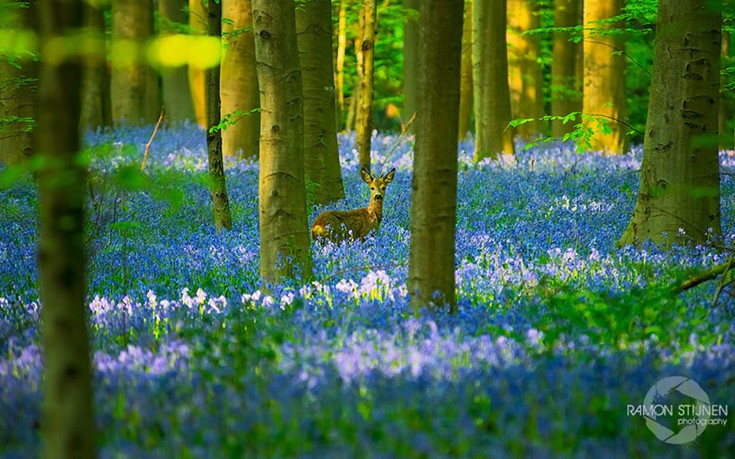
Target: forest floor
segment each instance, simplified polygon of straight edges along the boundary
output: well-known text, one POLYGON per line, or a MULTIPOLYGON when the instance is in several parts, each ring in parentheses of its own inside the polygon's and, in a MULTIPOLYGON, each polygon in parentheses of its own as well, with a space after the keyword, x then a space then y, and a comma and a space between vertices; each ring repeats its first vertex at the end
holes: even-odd
MULTIPOLYGON (((373 172, 398 171, 387 191, 382 227, 375 237, 352 245, 313 246, 314 281, 281 285, 267 294, 258 288, 257 162, 230 161, 226 172, 235 229, 218 234, 213 228, 203 131, 191 126, 161 130, 154 141, 144 174, 139 168, 150 127, 91 133, 86 137, 91 166, 87 230, 90 322, 95 365, 95 395, 101 457, 224 457, 434 457, 597 457, 726 458, 735 450, 735 418, 711 413, 708 428, 682 431, 682 414, 644 418, 635 408, 651 401, 657 381, 674 376, 690 378, 708 395, 711 406, 735 409, 735 292, 730 284, 715 299, 716 279, 676 295, 670 287, 727 260, 729 253, 714 246, 633 249, 614 247, 632 213, 639 176, 641 150, 619 157, 573 152, 569 145, 550 143, 519 152, 516 165, 471 161, 472 142, 460 144, 457 252, 458 315, 429 311, 417 316, 409 306, 406 285, 410 234, 411 144, 406 139, 386 158, 397 138, 380 134, 374 138, 373 172)), ((20 178, 0 188, 0 458, 23 458, 38 455, 42 367, 39 330, 39 304, 35 261, 37 198, 32 179, 20 178)), ((353 137, 342 137, 340 147, 347 199, 328 208, 364 207, 368 190, 359 178, 353 137)), ((735 181, 732 173, 722 173, 723 236, 716 245, 735 247, 735 181)), ((654 397, 656 404, 685 406, 691 391, 679 390, 654 397)), ((723 172, 735 171, 735 156, 721 154, 723 172)), ((310 220, 325 208, 309 208, 310 220)))

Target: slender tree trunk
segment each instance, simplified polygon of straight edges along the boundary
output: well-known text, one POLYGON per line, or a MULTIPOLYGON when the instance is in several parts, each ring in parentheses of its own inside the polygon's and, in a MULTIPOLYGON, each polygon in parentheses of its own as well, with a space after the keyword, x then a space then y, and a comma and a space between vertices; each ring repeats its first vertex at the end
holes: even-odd
POLYGON ((360 31, 361 37, 358 49, 358 69, 359 89, 357 102, 356 123, 356 141, 361 167, 370 170, 371 156, 371 141, 373 125, 374 72, 374 51, 376 28, 376 13, 377 9, 376 0, 364 0, 360 15, 360 31))
POLYGON ((591 129, 593 133, 590 139, 590 149, 612 154, 620 154, 626 151, 626 126, 618 121, 624 121, 627 112, 625 92, 625 72, 626 60, 624 56, 615 54, 626 50, 622 37, 616 34, 612 35, 605 32, 619 25, 607 23, 602 24, 598 22, 620 15, 624 0, 612 0, 604 2, 596 0, 585 0, 584 9, 584 24, 585 30, 584 45, 584 70, 583 113, 596 117, 587 122, 586 128, 591 129))
MULTIPOLYGON (((190 91, 197 123, 202 127, 206 127, 207 121, 206 109, 205 82, 205 69, 197 66, 189 66, 188 69, 190 91)), ((190 34, 195 36, 207 34, 207 10, 205 0, 189 0, 189 20, 190 34)))
POLYGON ((530 0, 508 0, 508 24, 507 35, 509 54, 509 75, 512 115, 513 119, 534 119, 534 121, 520 125, 516 130, 516 134, 526 140, 534 139, 544 132, 543 123, 540 119, 544 114, 543 99, 543 79, 539 60, 541 52, 541 44, 539 35, 523 34, 539 27, 539 16, 530 0))
POLYGON ((473 0, 466 0, 465 5, 462 41, 460 93, 459 117, 458 140, 464 140, 471 128, 471 122, 473 106, 473 82, 472 75, 473 71, 472 62, 472 22, 473 0))
MULTIPOLYGON (((207 129, 206 137, 208 152, 208 162, 211 181, 211 197, 213 205, 215 226, 217 230, 232 229, 232 224, 223 163, 222 142, 221 130, 212 128, 219 126, 220 120, 220 66, 215 66, 206 70, 207 129)), ((208 1, 208 34, 219 39, 222 33, 222 7, 220 3, 215 1, 208 1)))
POLYGON ((126 45, 127 41, 131 41, 136 47, 128 53, 120 52, 113 54, 111 81, 111 110, 114 123, 141 124, 153 123, 157 118, 161 107, 157 76, 147 62, 145 54, 145 43, 151 38, 153 31, 153 13, 152 0, 112 0, 112 33, 113 47, 126 45))
MULTIPOLYGON (((728 131, 728 123, 732 118, 732 104, 734 95, 732 91, 722 91, 720 103, 718 131, 720 136, 719 150, 735 148, 733 135, 733 131, 728 131)), ((723 30, 722 45, 722 67, 723 69, 734 64, 730 57, 731 49, 731 40, 732 34, 723 30)), ((724 74, 721 77, 721 88, 725 88, 729 80, 728 75, 724 74)))
POLYGON ((39 230, 38 265, 42 307, 41 314, 44 360, 42 433, 44 458, 95 458, 96 454, 91 361, 87 320, 84 236, 84 210, 86 194, 86 169, 79 162, 80 139, 79 132, 82 68, 80 60, 74 55, 60 55, 47 46, 51 41, 76 33, 82 24, 82 2, 78 0, 46 0, 39 3, 41 57, 37 112, 38 125, 36 143, 42 165, 38 175, 39 193, 39 230))
MULTIPOLYGON (((34 148, 33 129, 34 105, 37 89, 38 65, 26 55, 18 55, 12 56, 7 54, 0 59, 0 118, 3 122, 0 126, 0 162, 15 163, 28 158, 32 155, 34 148)), ((27 8, 21 8, 19 3, 12 10, 9 4, 6 11, 10 17, 6 19, 10 27, 14 27, 30 29, 34 28, 36 11, 36 0, 30 0, 27 8)))
POLYGON ((633 216, 619 244, 638 244, 649 239, 663 244, 707 241, 709 231, 719 235, 721 228, 719 163, 717 148, 717 116, 719 99, 722 10, 721 0, 659 0, 658 19, 654 50, 654 64, 639 191, 633 216))
POLYGON ((511 118, 510 98, 508 80, 508 64, 506 38, 506 0, 495 1, 475 1, 473 15, 473 74, 475 101, 474 100, 476 122, 475 147, 475 160, 488 157, 497 159, 501 154, 514 155, 513 133, 509 125, 511 118))
POLYGON ((418 101, 411 215, 411 242, 409 266, 409 290, 414 308, 447 305, 455 311, 455 233, 457 186, 457 143, 456 134, 459 122, 459 112, 463 7, 463 0, 444 0, 440 1, 424 0, 422 4, 419 60, 422 71, 419 81, 419 89, 422 96, 418 101))
MULTIPOLYGON (((559 31, 553 34, 552 62, 551 69, 551 108, 553 116, 565 116, 573 112, 582 112, 581 93, 581 86, 577 77, 577 67, 578 61, 577 57, 582 44, 570 42, 571 32, 559 31)), ((572 27, 579 24, 580 0, 555 0, 555 27, 572 27)), ((552 124, 552 136, 559 138, 572 131, 575 123, 571 122, 565 124, 560 120, 554 120, 552 124)))
POLYGON ((259 188, 260 275, 266 284, 277 282, 284 277, 307 279, 312 273, 310 246, 310 237, 307 220, 303 160, 303 129, 302 84, 296 36, 294 4, 293 0, 252 0, 253 18, 256 49, 257 70, 261 97, 261 132, 259 188))
POLYGON ((257 157, 258 153, 260 132, 259 95, 255 59, 255 46, 252 28, 252 9, 250 0, 223 0, 223 15, 228 20, 223 25, 224 39, 227 46, 223 52, 221 88, 222 117, 230 115, 235 124, 230 126, 222 133, 223 143, 223 152, 225 156, 237 156, 239 151, 243 158, 257 157), (232 115, 236 112, 244 113, 241 115, 232 115))
MULTIPOLYGON (((163 105, 165 106, 166 120, 175 121, 195 120, 194 108, 189 87, 187 66, 179 67, 164 67, 160 69, 161 75, 163 105)), ((159 24, 159 35, 164 36, 179 33, 187 23, 187 18, 184 10, 185 0, 158 0, 159 24)))
POLYGON ((421 4, 420 0, 403 0, 403 5, 405 22, 404 27, 404 45, 403 49, 404 67, 404 93, 403 114, 406 120, 410 119, 416 111, 418 96, 418 81, 420 73, 418 65, 419 29, 419 12, 421 4))
POLYGON ((306 179, 318 185, 316 192, 316 201, 324 204, 344 198, 344 194, 336 133, 336 119, 332 62, 332 37, 331 0, 311 0, 296 12, 297 37, 303 85, 304 143, 304 166, 306 179))
POLYGON ((345 111, 344 82, 344 65, 347 40, 346 32, 347 30, 347 0, 339 0, 338 27, 338 42, 335 66, 335 89, 337 101, 337 130, 341 129, 345 121, 344 115, 345 111))
POLYGON ((84 59, 84 66, 82 80, 82 103, 80 119, 80 128, 85 129, 95 129, 99 127, 112 126, 112 120, 110 94, 110 76, 107 69, 107 51, 105 33, 104 11, 99 4, 84 2, 84 22, 88 43, 87 48, 92 51, 84 59))

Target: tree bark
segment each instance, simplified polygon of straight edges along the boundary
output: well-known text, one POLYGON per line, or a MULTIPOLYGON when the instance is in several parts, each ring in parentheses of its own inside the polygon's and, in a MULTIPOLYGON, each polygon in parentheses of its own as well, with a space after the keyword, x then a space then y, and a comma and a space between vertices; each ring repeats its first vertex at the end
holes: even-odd
MULTIPOLYGON (((577 77, 577 57, 580 52, 581 44, 570 41, 571 32, 559 31, 553 33, 552 63, 551 68, 551 110, 553 116, 565 116, 571 113, 582 111, 581 90, 581 85, 577 77)), ((555 0, 555 27, 572 27, 579 24, 580 0, 555 0)), ((565 124, 560 120, 553 120, 552 125, 552 136, 559 138, 573 131, 575 123, 569 122, 565 124)))
POLYGON ((230 115, 235 124, 228 126, 222 134, 223 142, 223 152, 225 156, 239 156, 246 158, 256 158, 258 154, 260 129, 259 98, 259 94, 255 60, 255 44, 252 29, 252 9, 250 0, 223 0, 223 16, 230 20, 223 25, 224 39, 227 45, 224 51, 221 69, 221 87, 222 117, 230 115), (239 111, 242 115, 231 115, 239 111))
POLYGON ((487 157, 497 159, 503 154, 514 155, 513 130, 508 126, 511 119, 510 95, 508 81, 508 63, 506 39, 506 0, 495 1, 475 1, 473 15, 473 62, 474 100, 476 124, 475 135, 475 161, 487 157))
POLYGON ((624 0, 612 0, 604 2, 596 0, 585 0, 584 9, 584 26, 585 30, 583 47, 584 55, 583 112, 594 117, 586 123, 585 128, 593 130, 589 142, 589 148, 596 151, 602 151, 608 154, 621 154, 627 150, 626 137, 627 128, 619 121, 624 121, 627 111, 625 91, 625 74, 626 60, 624 56, 614 54, 625 51, 625 46, 621 35, 608 33, 611 28, 618 27, 618 25, 609 23, 600 24, 599 22, 616 16, 621 13, 624 0))
POLYGON ((633 216, 619 244, 638 244, 647 240, 666 245, 673 243, 706 242, 709 233, 719 234, 721 228, 717 117, 719 100, 722 11, 722 0, 660 0, 654 51, 654 65, 645 139, 640 185, 633 216))
POLYGON ((127 52, 119 50, 113 54, 111 81, 111 107, 113 122, 117 124, 124 123, 133 125, 154 123, 158 117, 161 105, 158 83, 158 76, 148 64, 145 54, 145 43, 151 38, 153 31, 153 8, 152 0, 112 0, 112 32, 113 48, 119 45, 125 46, 128 41, 135 47, 127 52))
POLYGON ((78 56, 53 54, 55 50, 46 46, 51 40, 59 40, 78 32, 82 24, 82 2, 78 0, 46 0, 39 3, 41 63, 37 107, 37 126, 36 147, 41 160, 41 168, 38 175, 39 193, 39 227, 38 264, 42 307, 41 314, 44 360, 42 436, 44 442, 43 458, 95 458, 96 454, 91 362, 87 319, 84 236, 84 212, 86 193, 86 170, 79 160, 80 140, 79 131, 82 66, 78 56))
POLYGON ((338 25, 338 41, 335 65, 335 87, 337 103, 337 131, 341 130, 345 122, 345 108, 344 85, 344 64, 347 40, 346 34, 347 28, 347 0, 339 0, 338 25))
POLYGON ((539 35, 523 34, 539 27, 539 15, 529 0, 508 0, 508 27, 507 31, 509 68, 509 75, 512 116, 515 119, 532 119, 535 120, 521 125, 516 128, 516 134, 526 140, 534 139, 543 133, 543 122, 539 119, 544 115, 543 98, 543 79, 540 65, 538 61, 541 53, 541 44, 539 35))
POLYGON ((312 275, 312 266, 304 182, 302 84, 295 29, 294 1, 290 0, 252 0, 253 18, 258 78, 260 87, 261 127, 259 189, 260 267, 261 277, 266 284, 277 282, 284 277, 305 279, 312 275))
POLYGON ((331 0, 311 0, 296 12, 297 39, 302 77, 303 89, 304 139, 304 163, 306 180, 317 185, 314 201, 323 204, 336 201, 345 197, 343 187, 336 132, 336 122, 332 45, 331 0))
POLYGON ((359 86, 355 126, 356 130, 356 143, 359 154, 360 166, 369 170, 371 165, 371 141, 373 125, 374 72, 374 51, 376 27, 377 0, 364 0, 360 15, 360 43, 357 47, 357 61, 359 86))
POLYGON ((471 122, 473 107, 473 82, 472 75, 473 71, 472 62, 472 28, 473 22, 472 18, 473 4, 473 0, 466 0, 465 5, 462 40, 461 68, 460 91, 459 120, 458 137, 459 141, 465 139, 471 128, 471 122))
MULTIPOLYGON (((211 197, 213 206, 215 227, 218 231, 224 229, 232 230, 232 222, 223 163, 222 140, 222 131, 217 128, 220 122, 220 66, 215 66, 206 70, 207 129, 206 137, 208 152, 208 164, 211 181, 211 197)), ((222 33, 222 7, 220 3, 215 1, 208 1, 208 34, 219 39, 222 33)))
MULTIPOLYGON (((189 87, 188 70, 186 66, 178 67, 164 67, 160 69, 163 104, 165 108, 166 117, 168 121, 180 122, 188 120, 195 120, 194 107, 189 87)), ((185 1, 179 0, 158 0, 159 24, 159 35, 164 36, 179 33, 187 23, 187 19, 183 9, 185 1)))
POLYGON ((414 308, 449 306, 453 311, 455 307, 455 238, 457 179, 457 141, 456 134, 459 122, 459 111, 463 8, 463 0, 423 0, 421 14, 419 61, 422 71, 419 81, 419 89, 422 96, 418 102, 414 164, 414 172, 412 182, 411 239, 409 266, 409 290, 414 308))

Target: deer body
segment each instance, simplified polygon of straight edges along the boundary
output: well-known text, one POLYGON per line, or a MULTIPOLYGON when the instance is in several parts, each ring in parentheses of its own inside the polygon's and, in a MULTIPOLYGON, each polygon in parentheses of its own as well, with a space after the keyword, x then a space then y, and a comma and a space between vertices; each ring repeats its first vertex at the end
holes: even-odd
POLYGON ((364 167, 361 171, 361 178, 370 186, 370 202, 366 208, 355 209, 347 211, 326 211, 322 213, 314 220, 311 231, 314 240, 330 240, 334 242, 339 242, 345 240, 363 240, 372 231, 377 230, 382 220, 383 202, 387 184, 393 180, 395 173, 395 168, 383 176, 377 177, 372 176, 364 167))

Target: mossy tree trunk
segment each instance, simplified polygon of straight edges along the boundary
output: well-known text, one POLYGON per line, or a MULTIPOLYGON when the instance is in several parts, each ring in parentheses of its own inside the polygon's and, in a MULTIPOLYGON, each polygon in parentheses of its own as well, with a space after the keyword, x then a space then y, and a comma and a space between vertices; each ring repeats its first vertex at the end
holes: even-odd
POLYGON ((146 42, 150 39, 153 33, 153 0, 112 0, 112 46, 129 42, 135 45, 128 53, 119 52, 113 55, 111 81, 111 107, 113 122, 117 124, 124 123, 136 125, 142 123, 154 123, 158 117, 161 105, 158 76, 147 62, 145 51, 146 42))
POLYGON ((255 60, 255 44, 252 29, 252 9, 250 0, 222 0, 223 16, 228 20, 223 25, 223 38, 227 46, 224 50, 221 68, 221 86, 222 116, 228 116, 236 123, 230 126, 222 133, 223 141, 223 155, 228 156, 240 155, 244 158, 255 158, 258 154, 260 129, 259 94, 255 60))
POLYGON ((370 170, 371 156, 371 141, 373 125, 374 73, 374 54, 377 13, 377 0, 364 0, 360 13, 360 44, 356 45, 359 89, 358 94, 355 125, 356 135, 356 143, 359 154, 360 167, 370 170))
POLYGON ((457 182, 457 130, 459 122, 459 104, 463 11, 463 0, 446 0, 438 1, 424 0, 421 8, 419 63, 422 70, 419 80, 419 91, 422 96, 418 101, 411 215, 411 242, 409 264, 409 290, 413 307, 418 308, 447 305, 455 309, 455 237, 457 182))
POLYGON ((475 120, 475 161, 488 157, 498 159, 501 154, 514 155, 513 130, 508 126, 511 119, 510 94, 508 80, 508 62, 506 38, 506 0, 495 1, 475 1, 473 15, 473 69, 475 120))
MULTIPOLYGON (((206 69, 207 131, 206 135, 211 193, 214 215, 215 226, 217 230, 232 229, 232 222, 223 163, 222 142, 222 132, 218 127, 220 120, 220 66, 215 66, 206 69)), ((220 39, 222 30, 222 8, 220 3, 216 1, 208 1, 208 34, 220 39)))
POLYGON ((657 30, 654 47, 654 64, 639 190, 632 218, 620 241, 619 245, 636 244, 649 240, 663 244, 707 241, 709 231, 717 235, 721 229, 719 164, 718 153, 718 106, 719 102, 722 5, 721 0, 659 0, 657 30))
POLYGON ((336 112, 334 92, 334 79, 332 53, 332 33, 331 0, 312 0, 296 11, 297 38, 303 86, 304 141, 304 164, 306 181, 315 184, 315 201, 322 204, 336 201, 345 197, 344 192, 336 133, 336 112))
POLYGON ((458 140, 464 140, 471 128, 471 123, 473 107, 473 82, 472 75, 473 71, 472 62, 472 28, 473 24, 472 20, 473 0, 466 0, 465 5, 462 40, 461 70, 460 91, 458 140))
MULTIPOLYGON (((572 33, 568 31, 558 31, 553 33, 551 75, 551 113, 555 116, 565 116, 574 112, 581 112, 582 108, 581 91, 581 84, 577 78, 577 57, 582 44, 571 41, 572 33)), ((572 27, 578 25, 581 6, 580 0, 556 0, 554 4, 554 19, 556 27, 572 27)), ((565 124, 560 120, 553 120, 552 125, 552 136, 559 138, 572 131, 575 123, 569 122, 565 124)))
POLYGON ((84 213, 86 193, 86 167, 79 162, 80 140, 79 130, 82 70, 81 59, 76 56, 53 54, 55 48, 45 46, 52 40, 59 40, 78 32, 82 24, 82 2, 78 0, 46 0, 39 3, 41 59, 37 111, 36 149, 40 158, 40 169, 38 174, 39 196, 39 218, 38 267, 40 284, 42 337, 44 361, 42 431, 44 458, 96 458, 95 420, 93 413, 93 399, 91 357, 87 324, 86 284, 85 279, 86 260, 84 242, 84 213))
POLYGON ((282 278, 311 277, 312 265, 310 249, 310 236, 307 219, 304 176, 302 86, 296 35, 294 0, 252 0, 253 18, 258 79, 260 90, 261 124, 259 189, 260 267, 261 277, 266 284, 277 282, 282 278))
POLYGON ((610 29, 618 27, 619 24, 601 22, 620 15, 625 0, 611 0, 607 1, 585 0, 584 7, 584 25, 585 29, 583 47, 584 53, 583 112, 594 117, 586 122, 585 128, 591 129, 592 134, 589 140, 589 146, 592 150, 604 152, 608 154, 621 154, 627 150, 626 133, 629 129, 622 122, 626 118, 627 106, 625 91, 625 76, 626 58, 620 53, 625 51, 625 45, 621 34, 609 34, 610 29))

